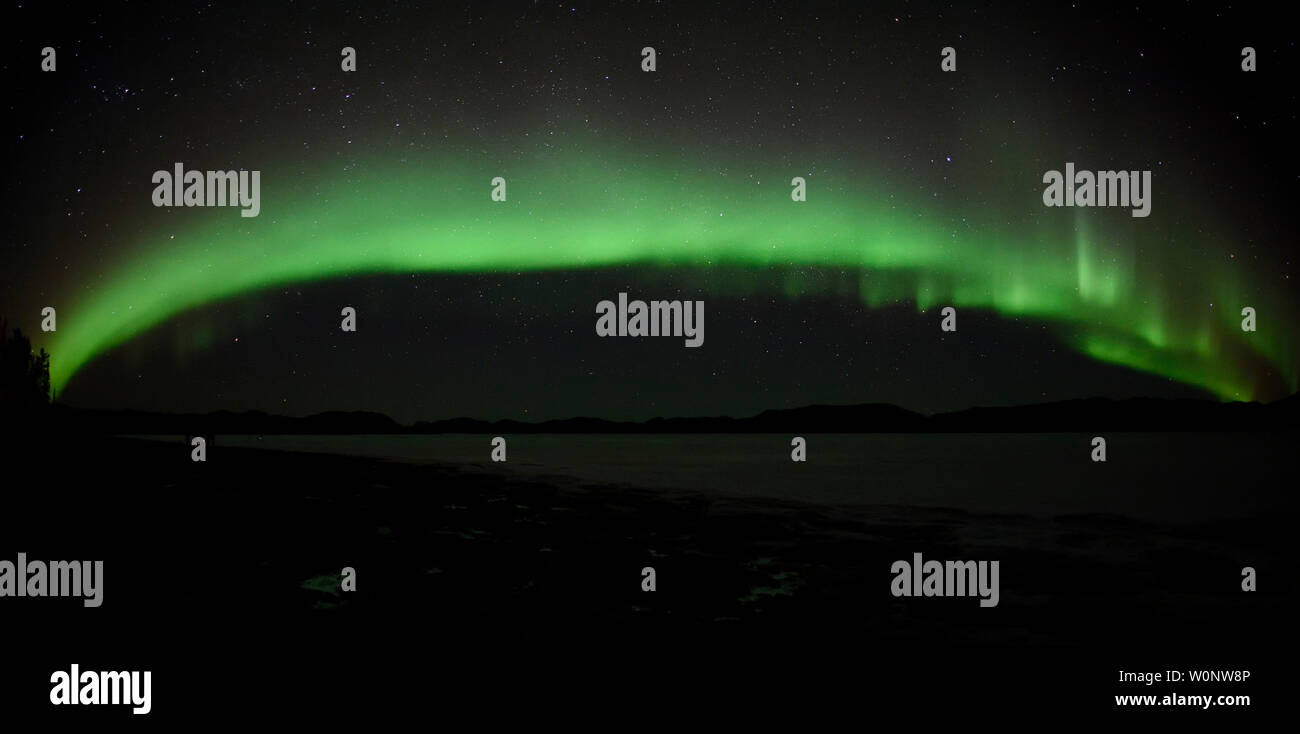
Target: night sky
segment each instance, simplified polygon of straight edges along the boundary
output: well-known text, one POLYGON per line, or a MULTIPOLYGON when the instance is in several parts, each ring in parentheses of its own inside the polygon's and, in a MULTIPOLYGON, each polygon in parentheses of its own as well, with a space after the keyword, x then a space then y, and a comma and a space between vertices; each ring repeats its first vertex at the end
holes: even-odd
POLYGON ((300 415, 327 410, 375 410, 405 421, 463 416, 536 420, 589 414, 614 419, 731 414, 818 403, 891 402, 924 412, 1100 395, 1272 400, 1295 392, 1300 375, 1293 211, 1297 193, 1295 49, 1290 26, 1270 16, 1205 8, 1174 17, 1165 8, 907 3, 872 9, 777 2, 729 12, 706 4, 367 4, 363 11, 303 3, 277 8, 5 8, 5 207, 0 313, 50 351, 60 401, 81 407, 179 411, 254 410, 300 415), (625 291, 631 298, 705 301, 705 345, 688 350, 679 338, 598 338, 595 306, 625 291), (151 174, 180 162, 189 170, 261 170, 261 215, 243 219, 236 208, 153 207, 151 174), (1084 170, 1152 170, 1151 216, 1135 219, 1128 208, 1045 208, 1043 174, 1069 162, 1084 170), (958 307, 958 332, 941 333, 939 308, 958 307), (39 334, 42 307, 58 308, 58 332, 39 334), (1240 331, 1242 306, 1258 309, 1258 332, 1240 331), (339 330, 343 306, 357 308, 357 332, 339 330), (1259 71, 1241 71, 1241 47, 1256 48, 1259 71), (357 72, 340 70, 342 47, 357 49, 357 72), (790 200, 793 176, 807 179, 807 202, 790 200), (57 49, 57 71, 41 72, 42 47, 57 49), (957 71, 940 71, 942 47, 956 48, 957 71), (507 201, 490 200, 493 177, 507 179, 507 201), (641 71, 644 46, 656 48, 657 70, 641 71))

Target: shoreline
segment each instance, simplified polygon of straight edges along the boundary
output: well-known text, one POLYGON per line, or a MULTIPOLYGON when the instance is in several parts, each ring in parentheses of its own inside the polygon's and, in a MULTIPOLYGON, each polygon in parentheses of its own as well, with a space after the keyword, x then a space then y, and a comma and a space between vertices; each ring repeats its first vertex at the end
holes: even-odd
MULTIPOLYGON (((252 602, 266 618, 289 626, 328 619, 489 629, 518 614, 538 625, 609 624, 647 629, 725 625, 786 630, 813 625, 853 631, 884 643, 913 639, 957 644, 1088 645, 1125 639, 1151 644, 1193 633, 1205 641, 1263 640, 1286 624, 1283 603, 1292 592, 1276 571, 1288 563, 1283 518, 1183 527, 1097 514, 1048 518, 895 505, 851 506, 583 484, 565 487, 535 479, 355 457, 222 447, 219 462, 193 466, 153 442, 113 438, 96 453, 137 469, 138 491, 29 498, 17 516, 32 519, 0 549, 42 554, 45 548, 87 549, 77 557, 106 559, 107 616, 163 611, 233 620, 252 602), (990 610, 964 598, 900 598, 890 595, 890 564, 918 552, 937 560, 999 560, 1002 567, 1001 603, 990 610), (1234 580, 1243 558, 1270 571, 1271 593, 1243 595, 1234 580), (241 579, 236 594, 192 583, 218 568, 241 579), (47 522, 67 500, 84 506, 81 527, 47 522), (169 585, 147 570, 158 548, 166 548, 175 583, 169 585), (336 577, 346 565, 357 570, 358 592, 337 592, 336 577), (640 590, 640 571, 654 566, 659 586, 652 594, 640 590), (155 507, 177 524, 157 523, 147 509, 155 507)), ((70 476, 85 476, 85 466, 70 466, 70 476)))

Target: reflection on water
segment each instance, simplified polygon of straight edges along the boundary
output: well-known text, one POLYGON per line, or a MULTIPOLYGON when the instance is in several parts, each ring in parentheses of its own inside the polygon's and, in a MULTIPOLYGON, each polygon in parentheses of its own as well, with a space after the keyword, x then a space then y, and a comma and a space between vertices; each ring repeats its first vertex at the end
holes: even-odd
MULTIPOLYGON (((1297 462, 1290 434, 1107 434, 1108 462, 1091 462, 1091 434, 808 434, 807 463, 791 462, 790 436, 776 434, 624 435, 508 435, 508 463, 491 463, 489 435, 223 435, 217 445, 375 457, 411 463, 450 464, 474 471, 507 472, 534 478, 800 500, 832 504, 889 504, 956 508, 970 511, 1040 515, 1111 514, 1161 521, 1201 521, 1262 515, 1282 507, 1283 489, 1295 481, 1297 462)), ((173 442, 177 437, 150 437, 173 442)))

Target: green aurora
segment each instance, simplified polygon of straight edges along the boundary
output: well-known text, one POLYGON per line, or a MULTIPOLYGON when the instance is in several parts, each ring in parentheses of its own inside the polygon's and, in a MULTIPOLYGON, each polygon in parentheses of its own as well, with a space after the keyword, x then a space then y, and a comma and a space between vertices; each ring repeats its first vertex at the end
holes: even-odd
MULTIPOLYGON (((59 310, 59 330, 49 336, 53 385, 60 393, 77 371, 101 354, 191 308, 284 284, 379 273, 524 271, 633 265, 782 274, 785 298, 824 296, 829 281, 838 293, 873 307, 903 301, 925 310, 949 305, 1042 322, 1066 345, 1098 360, 1168 377, 1230 400, 1271 399, 1297 390, 1295 348, 1285 324, 1295 312, 1294 295, 1284 288, 1260 289, 1261 274, 1203 255, 1211 236, 1198 224, 1193 248, 1157 216, 1172 197, 1156 173, 1153 217, 1134 220, 1125 209, 1050 209, 1041 205, 1040 173, 1009 193, 1013 201, 1002 211, 946 211, 941 203, 908 201, 879 181, 843 170, 809 173, 774 165, 719 174, 684 156, 677 168, 645 157, 591 153, 510 163, 463 155, 460 160, 378 162, 328 177, 263 169, 260 217, 242 219, 237 208, 153 209, 136 249, 59 310), (1245 334, 1240 327, 1242 306, 1258 309, 1259 331, 1245 334), (508 201, 490 201, 490 180, 499 174, 508 180, 508 201), (807 177, 807 202, 791 201, 791 177, 807 177)), ((762 279, 733 276, 714 296, 756 289, 762 279)))

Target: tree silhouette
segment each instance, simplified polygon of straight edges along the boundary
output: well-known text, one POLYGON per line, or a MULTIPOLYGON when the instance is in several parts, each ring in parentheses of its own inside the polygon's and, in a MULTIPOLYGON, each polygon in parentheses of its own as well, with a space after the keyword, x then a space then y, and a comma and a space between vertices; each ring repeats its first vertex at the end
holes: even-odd
POLYGON ((43 349, 33 354, 30 340, 16 327, 9 336, 7 320, 0 319, 0 404, 6 411, 36 408, 50 404, 49 354, 43 349))

